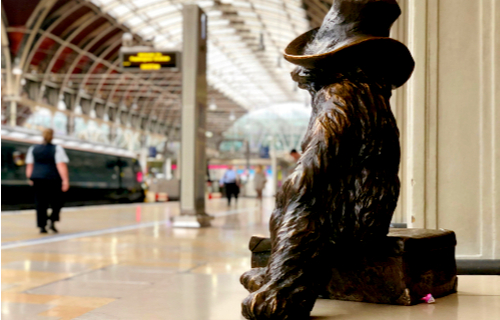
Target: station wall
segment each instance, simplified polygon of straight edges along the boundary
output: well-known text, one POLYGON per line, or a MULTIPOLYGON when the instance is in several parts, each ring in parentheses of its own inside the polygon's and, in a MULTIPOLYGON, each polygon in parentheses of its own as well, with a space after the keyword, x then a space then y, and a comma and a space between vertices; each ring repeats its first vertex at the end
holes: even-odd
POLYGON ((464 259, 500 259, 500 215, 500 59, 500 0, 408 0, 400 2, 405 11, 402 22, 395 26, 396 36, 408 44, 417 64, 414 73, 408 84, 395 93, 393 103, 401 131, 403 154, 401 173, 403 189, 396 217, 411 227, 442 228, 454 230, 458 239, 457 256, 464 259))

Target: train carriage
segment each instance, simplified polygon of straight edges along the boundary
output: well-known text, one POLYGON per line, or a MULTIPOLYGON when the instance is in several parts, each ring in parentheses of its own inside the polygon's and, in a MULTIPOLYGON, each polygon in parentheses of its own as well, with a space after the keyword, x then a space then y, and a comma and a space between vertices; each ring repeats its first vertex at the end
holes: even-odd
MULTIPOLYGON (((84 147, 79 144, 62 141, 58 144, 63 146, 70 160, 68 166, 70 181, 70 188, 64 196, 65 206, 77 206, 95 204, 132 202, 144 202, 145 195, 142 185, 142 172, 138 161, 129 153, 112 148, 104 149, 99 151, 91 149, 91 145, 84 147)), ((2 210, 34 209, 34 198, 33 191, 25 175, 25 157, 29 147, 40 142, 34 137, 24 133, 2 133, 1 189, 2 193, 1 202, 2 210)))

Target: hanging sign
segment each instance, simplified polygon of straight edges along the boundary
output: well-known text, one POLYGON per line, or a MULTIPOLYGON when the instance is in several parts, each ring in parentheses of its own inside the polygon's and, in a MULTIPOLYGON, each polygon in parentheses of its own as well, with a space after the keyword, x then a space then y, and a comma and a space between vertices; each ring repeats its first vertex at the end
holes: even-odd
POLYGON ((180 61, 180 53, 175 51, 170 51, 166 52, 162 51, 138 51, 134 52, 129 51, 121 53, 122 70, 131 72, 142 71, 156 71, 168 69, 179 69, 180 61))

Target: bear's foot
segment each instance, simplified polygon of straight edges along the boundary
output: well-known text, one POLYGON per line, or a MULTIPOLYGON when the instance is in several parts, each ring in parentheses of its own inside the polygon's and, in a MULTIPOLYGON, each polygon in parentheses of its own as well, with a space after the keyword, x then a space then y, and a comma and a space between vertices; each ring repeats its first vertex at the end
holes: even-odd
POLYGON ((243 286, 251 293, 256 291, 260 289, 265 283, 265 278, 266 268, 254 268, 246 272, 240 277, 240 281, 243 286))
POLYGON ((302 289, 298 288, 292 291, 288 288, 271 288, 267 284, 260 289, 250 294, 242 303, 242 313, 245 318, 251 320, 300 320, 309 319, 310 313, 314 305, 317 296, 304 288, 302 289))

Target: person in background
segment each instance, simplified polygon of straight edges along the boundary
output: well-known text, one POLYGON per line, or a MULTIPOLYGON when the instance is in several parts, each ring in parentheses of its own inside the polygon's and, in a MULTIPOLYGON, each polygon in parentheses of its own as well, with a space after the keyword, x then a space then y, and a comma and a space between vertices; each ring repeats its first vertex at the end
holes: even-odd
POLYGON ((292 149, 290 152, 290 154, 293 158, 295 162, 296 164, 300 158, 300 153, 298 153, 296 149, 292 149))
POLYGON ((235 198, 235 202, 237 202, 239 191, 239 180, 237 174, 232 165, 229 165, 228 168, 224 174, 220 181, 220 185, 223 185, 225 189, 227 200, 228 198, 228 206, 230 206, 233 194, 235 198))
POLYGON ((259 200, 259 203, 262 203, 262 198, 263 190, 267 181, 267 179, 264 171, 261 165, 258 165, 256 168, 254 178, 254 187, 256 191, 257 195, 257 199, 259 200))
POLYGON ((47 233, 46 227, 48 219, 50 221, 49 228, 54 232, 58 232, 55 226, 55 222, 59 221, 60 211, 63 205, 62 192, 66 192, 69 188, 69 178, 67 164, 69 160, 64 150, 61 146, 51 144, 54 133, 52 129, 47 129, 42 132, 44 142, 43 144, 31 146, 28 150, 26 158, 26 175, 34 189, 35 197, 35 203, 37 215, 37 225, 40 229, 40 233, 47 233), (52 211, 51 216, 48 218, 47 211, 50 204, 52 211))

